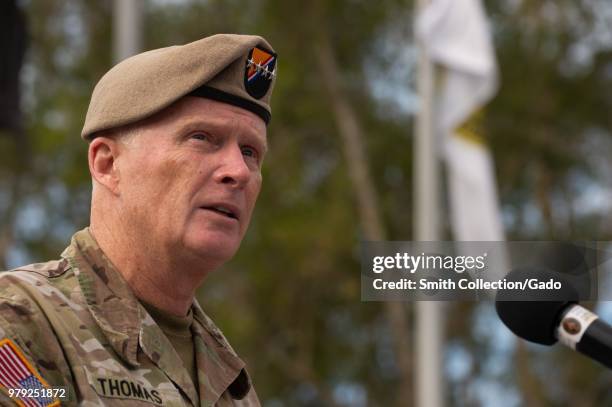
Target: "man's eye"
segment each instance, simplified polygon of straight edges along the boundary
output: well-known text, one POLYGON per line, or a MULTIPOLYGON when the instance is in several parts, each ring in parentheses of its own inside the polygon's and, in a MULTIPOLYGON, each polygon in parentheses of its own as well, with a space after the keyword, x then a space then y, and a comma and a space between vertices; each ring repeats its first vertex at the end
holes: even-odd
POLYGON ((242 153, 244 156, 257 158, 257 152, 254 148, 248 147, 242 147, 242 153))
POLYGON ((196 133, 190 136, 193 139, 205 141, 211 141, 211 137, 209 134, 203 133, 196 133))

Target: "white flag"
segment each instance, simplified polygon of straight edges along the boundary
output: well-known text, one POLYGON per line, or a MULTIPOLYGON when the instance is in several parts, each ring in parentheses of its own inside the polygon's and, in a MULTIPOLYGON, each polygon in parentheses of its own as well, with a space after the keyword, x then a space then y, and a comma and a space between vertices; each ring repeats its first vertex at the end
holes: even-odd
POLYGON ((491 157, 486 147, 475 139, 469 139, 460 134, 459 128, 492 97, 497 88, 497 69, 490 35, 480 0, 432 0, 417 18, 416 33, 426 46, 431 60, 443 69, 443 80, 437 93, 436 116, 437 131, 442 135, 442 153, 449 171, 449 192, 451 203, 451 219, 455 240, 482 241, 500 241, 504 239, 491 157))

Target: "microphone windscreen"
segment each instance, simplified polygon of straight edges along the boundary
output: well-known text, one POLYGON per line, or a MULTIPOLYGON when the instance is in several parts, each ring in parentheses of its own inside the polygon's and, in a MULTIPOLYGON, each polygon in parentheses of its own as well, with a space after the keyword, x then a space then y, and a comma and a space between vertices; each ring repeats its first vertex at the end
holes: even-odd
POLYGON ((588 271, 589 257, 587 249, 571 242, 553 241, 549 242, 538 242, 537 249, 539 256, 538 265, 542 267, 553 271, 571 275, 579 275, 588 271))
POLYGON ((498 290, 496 294, 496 311, 503 323, 516 335, 526 340, 544 345, 553 345, 557 340, 555 332, 561 318, 563 310, 569 305, 578 301, 578 292, 562 278, 560 274, 542 269, 522 268, 511 271, 506 277, 506 281, 519 282, 524 282, 530 279, 535 279, 541 282, 553 280, 561 283, 561 288, 557 290, 552 289, 498 290))

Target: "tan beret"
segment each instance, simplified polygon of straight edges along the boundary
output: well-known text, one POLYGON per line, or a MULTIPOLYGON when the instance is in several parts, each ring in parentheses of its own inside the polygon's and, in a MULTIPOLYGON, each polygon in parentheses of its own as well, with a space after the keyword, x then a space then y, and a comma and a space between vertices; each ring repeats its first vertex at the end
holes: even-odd
POLYGON ((200 96, 235 105, 251 111, 268 123, 271 116, 270 97, 275 80, 277 55, 266 40, 258 36, 227 34, 218 34, 185 45, 156 49, 133 56, 117 64, 102 77, 93 91, 81 136, 88 141, 97 132, 133 123, 150 116, 168 106, 185 95, 200 96))

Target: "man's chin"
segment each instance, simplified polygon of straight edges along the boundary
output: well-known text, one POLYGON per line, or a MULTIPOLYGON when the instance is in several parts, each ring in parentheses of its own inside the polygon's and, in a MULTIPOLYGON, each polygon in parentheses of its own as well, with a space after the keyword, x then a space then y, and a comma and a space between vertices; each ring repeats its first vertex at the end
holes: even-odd
POLYGON ((186 243, 186 248, 204 263, 215 264, 218 266, 230 260, 236 253, 240 245, 233 239, 193 239, 195 240, 186 243))

